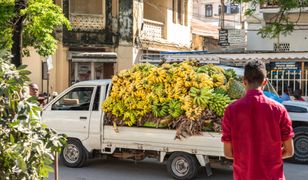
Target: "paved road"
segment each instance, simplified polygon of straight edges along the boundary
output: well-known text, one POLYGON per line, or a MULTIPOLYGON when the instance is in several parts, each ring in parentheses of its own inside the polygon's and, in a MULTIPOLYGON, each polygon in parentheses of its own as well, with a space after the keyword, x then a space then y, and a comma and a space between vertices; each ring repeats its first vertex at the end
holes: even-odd
MULTIPOLYGON (((171 179, 167 172, 165 165, 152 160, 147 160, 135 163, 134 161, 127 160, 91 160, 85 167, 81 168, 67 168, 60 162, 59 177, 60 180, 171 180, 171 179)), ((291 164, 285 163, 285 173, 288 180, 308 180, 308 165, 301 165, 291 164)), ((197 180, 205 179, 208 180, 227 180, 232 179, 232 170, 228 169, 213 169, 213 175, 208 178, 205 174, 205 170, 201 168, 198 175, 197 180)), ((54 178, 53 174, 50 174, 49 180, 53 180, 54 178)))

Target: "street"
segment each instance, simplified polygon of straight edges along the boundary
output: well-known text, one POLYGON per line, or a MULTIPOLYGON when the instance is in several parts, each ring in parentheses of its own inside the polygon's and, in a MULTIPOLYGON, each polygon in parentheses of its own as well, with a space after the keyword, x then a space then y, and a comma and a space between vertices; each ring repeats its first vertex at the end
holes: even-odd
MULTIPOLYGON (((161 164, 154 160, 146 160, 136 163, 130 160, 93 160, 88 162, 86 166, 82 168, 71 168, 65 167, 60 161, 59 176, 59 180, 146 180, 155 180, 159 179, 166 180, 173 179, 168 175, 165 164, 161 164)), ((287 180, 303 180, 307 179, 308 175, 308 165, 301 165, 295 164, 285 163, 285 173, 287 180)), ((213 175, 208 178, 205 174, 205 170, 202 168, 200 168, 197 180, 205 179, 210 180, 225 180, 232 179, 232 170, 228 169, 213 169, 213 175)), ((49 180, 53 180, 54 178, 53 174, 50 174, 49 180)))

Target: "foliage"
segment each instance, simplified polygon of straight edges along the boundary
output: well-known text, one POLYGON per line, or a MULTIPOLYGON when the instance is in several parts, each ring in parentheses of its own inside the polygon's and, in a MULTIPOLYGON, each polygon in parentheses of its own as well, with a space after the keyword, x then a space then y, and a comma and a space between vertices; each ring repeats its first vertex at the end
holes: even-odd
POLYGON ((52 171, 53 154, 60 151, 65 141, 65 137, 59 135, 53 130, 47 127, 40 122, 40 108, 35 98, 25 96, 25 88, 29 79, 27 76, 31 73, 24 68, 27 66, 22 66, 17 69, 14 65, 10 64, 10 58, 8 54, 1 52, 0 55, 0 133, 0 179, 20 180, 25 179, 41 179, 48 176, 48 173, 52 171))
POLYGON ((233 2, 238 3, 248 3, 250 4, 250 8, 246 10, 245 15, 250 16, 251 16, 255 13, 257 8, 261 5, 266 4, 277 5, 279 9, 278 13, 276 13, 266 25, 262 28, 260 30, 258 33, 259 34, 264 38, 275 38, 279 36, 280 34, 287 35, 291 33, 294 29, 294 27, 299 20, 301 16, 301 13, 304 7, 308 6, 308 0, 233 0, 233 2), (288 16, 289 12, 293 11, 294 10, 299 10, 298 18, 295 22, 290 20, 288 16))
MULTIPOLYGON (((18 12, 14 12, 15 0, 0 0, 0 49, 11 49, 13 43, 12 36, 13 29, 15 25, 16 18, 24 17, 23 26, 22 38, 23 48, 34 47, 40 55, 46 57, 53 54, 56 49, 57 42, 53 35, 54 30, 64 24, 68 28, 70 28, 69 22, 62 13, 62 9, 58 6, 54 4, 53 0, 28 0, 26 7, 18 12)), ((27 50, 24 52, 28 52, 27 50)))

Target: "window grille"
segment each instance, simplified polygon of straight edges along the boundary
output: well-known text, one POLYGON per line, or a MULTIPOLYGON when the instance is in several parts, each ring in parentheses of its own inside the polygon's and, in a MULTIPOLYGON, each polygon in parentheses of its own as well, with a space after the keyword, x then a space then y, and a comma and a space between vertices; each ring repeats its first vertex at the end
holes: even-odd
POLYGON ((275 43, 274 46, 274 51, 281 52, 291 51, 290 50, 290 43, 279 43, 281 44, 275 43))

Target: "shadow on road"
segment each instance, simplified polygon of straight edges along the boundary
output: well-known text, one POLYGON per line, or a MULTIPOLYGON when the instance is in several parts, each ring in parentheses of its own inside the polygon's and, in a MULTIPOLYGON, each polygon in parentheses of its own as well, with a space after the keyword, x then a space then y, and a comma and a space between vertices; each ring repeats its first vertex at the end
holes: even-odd
MULTIPOLYGON (((166 165, 153 160, 148 159, 143 161, 135 162, 131 160, 92 160, 87 163, 85 167, 81 168, 71 168, 65 167, 60 161, 59 176, 59 180, 159 180, 169 180, 173 179, 167 173, 166 165)), ((308 175, 308 165, 300 165, 285 163, 285 173, 288 180, 296 180, 307 179, 308 175)), ((205 179, 208 180, 227 180, 232 179, 232 170, 228 169, 218 168, 213 169, 213 175, 207 178, 204 168, 200 168, 197 180, 205 179)), ((54 180, 53 174, 50 174, 49 180, 54 180)))

